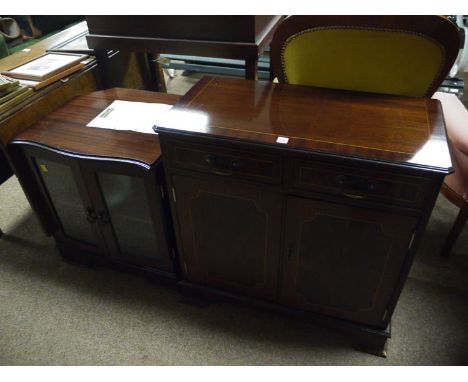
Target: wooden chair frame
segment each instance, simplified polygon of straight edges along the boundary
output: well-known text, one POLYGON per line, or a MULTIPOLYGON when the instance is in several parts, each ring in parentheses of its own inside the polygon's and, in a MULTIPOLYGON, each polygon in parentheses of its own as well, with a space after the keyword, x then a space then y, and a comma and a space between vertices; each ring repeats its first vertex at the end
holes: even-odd
POLYGON ((446 258, 449 258, 453 247, 455 243, 463 229, 468 219, 468 200, 463 199, 463 197, 450 188, 447 184, 443 183, 441 190, 441 193, 451 202, 459 208, 459 212, 447 237, 442 247, 441 251, 441 255, 446 258))
POLYGON ((438 76, 429 88, 425 96, 430 97, 438 88, 450 70, 458 54, 460 46, 460 38, 457 27, 449 20, 441 16, 436 16, 423 16, 289 16, 279 25, 275 32, 272 42, 272 61, 274 73, 277 77, 279 82, 283 83, 287 82, 285 78, 281 60, 281 56, 283 47, 288 38, 293 35, 307 29, 319 28, 335 26, 363 28, 370 28, 384 30, 391 30, 406 31, 423 35, 433 39, 444 47, 446 54, 445 62, 438 76))

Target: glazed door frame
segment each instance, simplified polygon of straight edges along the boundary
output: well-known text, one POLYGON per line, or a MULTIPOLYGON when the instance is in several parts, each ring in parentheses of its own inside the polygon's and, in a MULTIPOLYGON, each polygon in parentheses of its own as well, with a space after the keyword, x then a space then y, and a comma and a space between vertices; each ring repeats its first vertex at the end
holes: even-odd
POLYGON ((96 211, 96 207, 88 189, 79 164, 80 159, 60 152, 55 150, 37 146, 28 146, 24 145, 23 149, 28 162, 41 189, 44 195, 44 199, 53 213, 57 228, 54 233, 55 238, 60 242, 65 244, 69 247, 78 249, 104 256, 107 254, 106 242, 94 216, 93 211, 96 211), (72 237, 67 235, 63 224, 54 204, 54 202, 50 194, 47 186, 41 174, 40 166, 37 162, 37 158, 42 158, 49 161, 64 165, 70 168, 78 193, 84 208, 82 219, 86 220, 92 227, 92 231, 96 241, 95 245, 72 237))
POLYGON ((122 262, 134 264, 170 272, 174 271, 172 248, 170 246, 168 233, 170 229, 169 224, 171 223, 165 221, 165 214, 163 204, 163 196, 165 197, 164 187, 158 180, 156 168, 148 169, 133 163, 125 163, 124 161, 106 160, 96 160, 91 158, 81 160, 80 165, 84 177, 93 200, 95 201, 97 214, 100 216, 100 226, 106 241, 109 253, 111 257, 122 262), (143 181, 148 207, 147 209, 152 223, 152 229, 156 243, 156 250, 160 252, 158 258, 147 257, 136 254, 130 254, 124 255, 112 221, 112 217, 107 204, 104 190, 98 175, 99 172, 111 174, 118 176, 126 176, 140 179, 143 181))

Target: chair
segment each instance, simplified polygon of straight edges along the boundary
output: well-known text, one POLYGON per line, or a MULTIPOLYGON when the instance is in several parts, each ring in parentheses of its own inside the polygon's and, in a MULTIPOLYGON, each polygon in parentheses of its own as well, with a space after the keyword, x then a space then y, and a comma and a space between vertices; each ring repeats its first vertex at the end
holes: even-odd
MULTIPOLYGON (((285 83, 355 91, 418 97, 431 97, 446 77, 452 67, 459 52, 460 42, 458 28, 449 20, 440 16, 290 16, 283 21, 276 30, 273 38, 271 55, 274 72, 280 83, 285 83)), ((441 191, 447 198, 460 207, 460 212, 442 250, 443 255, 447 257, 468 216, 468 113, 461 102, 454 95, 438 93, 434 97, 441 102, 445 118, 448 137, 452 147, 452 156, 455 173, 446 177, 441 191)))
POLYGON ((457 27, 449 20, 440 16, 289 16, 276 29, 272 42, 272 58, 273 68, 279 82, 357 91, 421 97, 429 97, 436 91, 453 65, 459 51, 459 33, 457 27))

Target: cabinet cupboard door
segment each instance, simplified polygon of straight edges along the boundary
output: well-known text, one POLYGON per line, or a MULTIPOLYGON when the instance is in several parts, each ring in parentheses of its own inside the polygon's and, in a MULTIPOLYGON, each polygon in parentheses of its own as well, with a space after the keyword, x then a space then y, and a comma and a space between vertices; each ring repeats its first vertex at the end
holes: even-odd
POLYGON ((385 319, 385 311, 400 274, 416 223, 416 218, 390 213, 312 200, 290 197, 287 202, 287 213, 285 243, 285 253, 281 299, 283 303, 313 311, 376 326, 382 326, 385 319))
POLYGON ((31 159, 35 166, 36 173, 42 184, 48 200, 54 212, 60 227, 58 234, 62 241, 76 242, 76 244, 101 253, 105 252, 103 239, 97 226, 93 203, 88 196, 86 187, 80 173, 79 166, 74 160, 44 152, 33 153, 31 159))
POLYGON ((214 177, 212 181, 174 175, 173 180, 175 189, 177 217, 179 223, 183 257, 186 267, 185 278, 190 281, 273 300, 276 296, 281 220, 281 197, 255 186, 238 183, 223 182, 214 177))
POLYGON ((154 171, 139 171, 132 166, 126 166, 121 164, 93 162, 84 162, 82 166, 89 189, 93 196, 101 229, 105 237, 111 255, 125 262, 155 267, 161 270, 172 271, 172 262, 169 254, 165 231, 162 202, 154 171))

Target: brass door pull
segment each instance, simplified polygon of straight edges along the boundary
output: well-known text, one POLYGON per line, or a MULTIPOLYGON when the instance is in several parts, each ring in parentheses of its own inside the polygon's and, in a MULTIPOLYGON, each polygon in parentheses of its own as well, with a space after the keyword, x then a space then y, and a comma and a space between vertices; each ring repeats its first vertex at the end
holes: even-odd
POLYGON ((216 175, 227 176, 231 176, 235 170, 237 170, 240 166, 240 161, 236 159, 229 159, 224 157, 220 157, 212 154, 209 154, 205 159, 206 163, 210 166, 212 173, 216 175))
POLYGON ((377 189, 378 185, 378 182, 374 180, 370 180, 362 177, 349 175, 337 175, 335 180, 342 188, 342 194, 348 198, 357 199, 366 199, 368 195, 366 194, 377 189))

